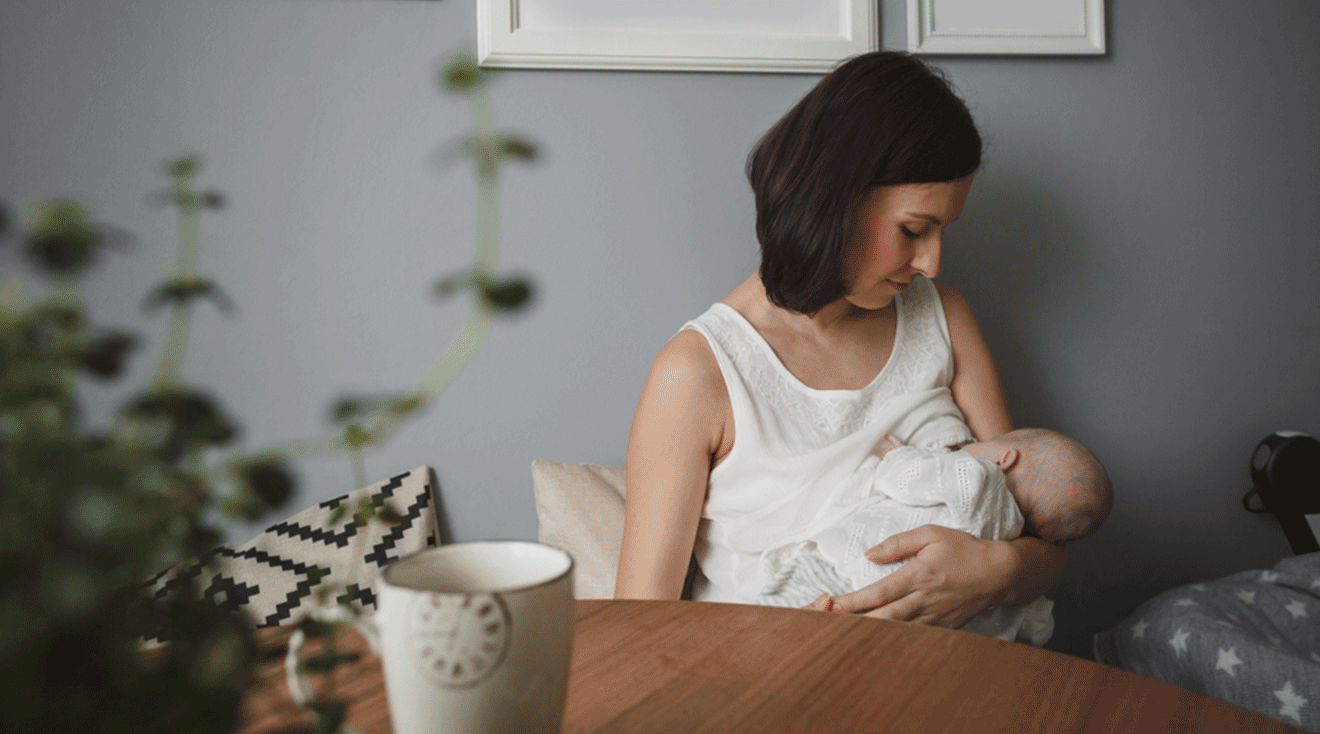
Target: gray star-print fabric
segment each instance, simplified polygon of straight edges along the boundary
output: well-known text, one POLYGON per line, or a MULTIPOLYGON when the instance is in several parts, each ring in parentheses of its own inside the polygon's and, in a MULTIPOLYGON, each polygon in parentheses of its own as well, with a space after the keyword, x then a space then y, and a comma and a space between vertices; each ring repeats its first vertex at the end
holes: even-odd
POLYGON ((1097 661, 1214 697, 1308 731, 1320 734, 1320 552, 1284 559, 1272 569, 1237 573, 1218 580, 1175 588, 1150 599, 1117 627, 1094 636, 1094 653, 1097 661))

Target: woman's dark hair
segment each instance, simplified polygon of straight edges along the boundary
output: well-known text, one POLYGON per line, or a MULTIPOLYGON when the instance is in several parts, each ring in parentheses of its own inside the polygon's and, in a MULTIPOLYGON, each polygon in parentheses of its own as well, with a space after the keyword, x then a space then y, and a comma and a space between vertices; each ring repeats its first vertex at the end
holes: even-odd
POLYGON ((746 170, 755 195, 758 237, 762 254, 761 276, 769 299, 779 307, 810 315, 847 294, 845 263, 856 225, 856 214, 872 188, 891 185, 952 181, 973 174, 981 164, 982 141, 969 111, 942 74, 911 55, 897 52, 875 52, 852 58, 827 75, 761 139, 749 155, 746 170))

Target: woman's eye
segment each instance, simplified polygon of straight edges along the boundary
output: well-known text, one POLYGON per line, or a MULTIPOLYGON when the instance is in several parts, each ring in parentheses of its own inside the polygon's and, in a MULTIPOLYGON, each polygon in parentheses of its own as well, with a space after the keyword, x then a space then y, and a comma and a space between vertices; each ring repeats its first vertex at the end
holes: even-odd
POLYGON ((903 235, 911 239, 915 239, 920 237, 921 235, 911 230, 906 226, 900 225, 900 229, 903 235))

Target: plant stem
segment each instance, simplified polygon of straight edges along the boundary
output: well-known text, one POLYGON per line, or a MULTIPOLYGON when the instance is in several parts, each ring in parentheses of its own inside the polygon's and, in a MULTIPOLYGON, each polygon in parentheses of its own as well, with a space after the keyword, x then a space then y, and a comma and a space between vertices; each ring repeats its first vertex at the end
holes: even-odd
MULTIPOLYGON (((409 394, 422 404, 410 415, 415 415, 432 402, 437 395, 449 385, 486 337, 494 320, 494 313, 484 302, 480 293, 474 292, 472 309, 462 328, 436 362, 409 394)), ((499 205, 497 165, 485 170, 478 160, 477 171, 476 223, 473 270, 478 273, 493 274, 497 265, 499 205)), ((393 412, 387 412, 373 419, 367 430, 371 437, 370 443, 360 447, 346 446, 342 433, 317 438, 288 442, 275 446, 272 450, 283 455, 305 457, 322 456, 348 451, 354 459, 355 472, 359 469, 358 458, 362 456, 365 448, 381 444, 398 430, 406 418, 393 412)), ((489 99, 481 90, 467 95, 474 128, 474 137, 494 139, 497 133, 489 99)), ((365 486, 363 475, 354 478, 358 486, 365 486)))
MULTIPOLYGON (((185 303, 174 303, 171 307, 171 314, 164 345, 152 385, 157 390, 167 388, 177 384, 180 369, 188 339, 190 320, 189 306, 185 303)), ((197 279, 198 208, 193 205, 182 205, 180 209, 179 250, 173 274, 173 280, 181 281, 197 279)), ((179 182, 178 187, 191 187, 185 182, 179 182)))
POLYGON ((195 205, 182 207, 180 214, 180 231, 179 238, 180 246, 174 274, 177 279, 192 279, 197 277, 198 209, 195 205))
MULTIPOLYGON (((499 206, 497 165, 486 167, 478 165, 475 235, 475 249, 473 267, 479 272, 493 274, 496 264, 499 206)), ((498 133, 489 99, 484 92, 479 91, 468 95, 475 136, 494 139, 498 133)))
POLYGON ((365 487, 368 483, 363 451, 359 448, 350 448, 348 453, 352 464, 354 475, 354 488, 360 488, 365 487))
POLYGON ((171 307, 171 314, 165 341, 157 371, 152 383, 153 388, 158 390, 176 385, 187 341, 190 321, 190 308, 183 304, 177 304, 171 307))

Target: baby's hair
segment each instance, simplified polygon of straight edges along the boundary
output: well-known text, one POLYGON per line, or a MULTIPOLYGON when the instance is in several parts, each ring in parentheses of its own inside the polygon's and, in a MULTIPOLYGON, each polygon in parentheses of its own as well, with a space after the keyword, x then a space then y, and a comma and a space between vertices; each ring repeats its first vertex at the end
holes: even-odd
POLYGON ((1057 543, 1084 538, 1098 530, 1112 508, 1112 485, 1106 470, 1091 452, 1079 442, 1056 432, 1044 429, 1030 428, 1015 431, 1000 437, 1022 445, 1018 481, 1023 490, 1034 492, 1031 501, 1034 511, 1026 513, 1029 533, 1048 541, 1057 543), (1078 502, 1078 508, 1066 508, 1051 504, 1057 498, 1070 498, 1078 502))

